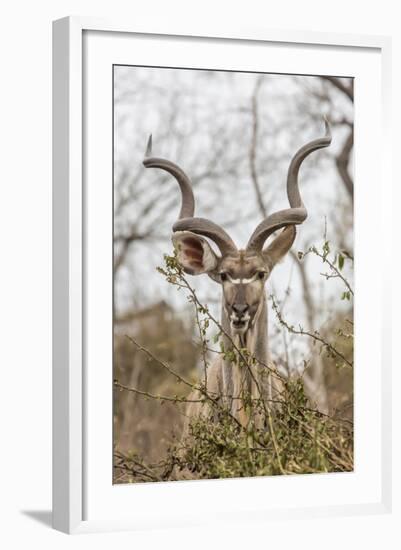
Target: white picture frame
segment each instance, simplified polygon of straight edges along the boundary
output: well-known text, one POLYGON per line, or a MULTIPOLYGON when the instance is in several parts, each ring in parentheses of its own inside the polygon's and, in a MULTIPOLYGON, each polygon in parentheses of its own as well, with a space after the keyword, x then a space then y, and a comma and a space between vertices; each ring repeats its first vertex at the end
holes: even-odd
MULTIPOLYGON (((376 73, 372 113, 379 130, 372 144, 366 143, 365 153, 356 151, 356 167, 369 181, 371 166, 365 167, 369 146, 380 147, 376 177, 380 179, 380 194, 387 197, 379 210, 380 223, 372 242, 390 228, 384 211, 391 196, 389 146, 390 39, 386 37, 361 36, 251 29, 212 29, 182 28, 177 21, 165 28, 143 28, 134 24, 77 17, 69 17, 54 22, 53 37, 53 360, 53 527, 68 533, 178 525, 202 524, 212 521, 262 521, 279 517, 309 517, 313 515, 339 515, 387 512, 391 506, 390 434, 391 430, 391 362, 389 336, 389 306, 391 298, 384 290, 388 286, 389 244, 384 244, 381 272, 366 274, 365 286, 370 284, 370 277, 381 293, 374 304, 379 308, 377 354, 372 353, 371 365, 377 376, 365 390, 378 394, 374 404, 377 419, 369 434, 364 432, 365 444, 371 436, 378 453, 372 452, 372 464, 360 467, 361 477, 349 493, 349 498, 338 496, 321 504, 302 497, 290 507, 286 505, 285 495, 288 490, 303 493, 308 484, 315 485, 316 494, 325 492, 323 476, 315 482, 311 476, 290 476, 299 479, 269 478, 269 493, 284 495, 281 502, 266 506, 256 498, 251 506, 236 507, 235 503, 208 517, 182 507, 194 493, 201 507, 214 491, 217 500, 230 502, 235 491, 248 495, 258 493, 257 484, 265 483, 265 479, 193 482, 154 484, 143 484, 139 487, 113 487, 104 469, 87 460, 92 448, 105 449, 111 445, 108 428, 95 433, 93 426, 94 411, 98 410, 101 424, 110 410, 103 412, 88 386, 94 381, 88 374, 88 347, 92 338, 87 319, 91 316, 87 298, 89 290, 86 271, 96 259, 90 253, 88 225, 96 219, 96 207, 83 183, 92 169, 87 160, 93 153, 85 140, 84 132, 88 107, 83 90, 88 78, 104 78, 106 72, 93 61, 99 58, 110 64, 120 48, 125 60, 133 55, 132 64, 140 64, 138 48, 130 50, 122 40, 143 40, 140 55, 146 58, 144 64, 165 54, 156 46, 161 39, 174 50, 174 40, 187 45, 195 44, 198 52, 224 46, 226 58, 233 68, 237 68, 240 48, 266 47, 289 48, 316 53, 312 74, 322 72, 322 55, 319 62, 318 48, 322 48, 343 60, 361 54, 359 64, 366 52, 367 64, 360 71, 376 73), (157 502, 171 494, 171 511, 166 514, 157 513, 157 502), (120 516, 118 501, 124 509, 133 498, 141 503, 140 509, 120 516), (88 515, 88 502, 99 502, 97 513, 88 515), (366 486, 370 471, 375 473, 371 476, 372 492, 366 486), (229 54, 234 45, 239 52, 229 54), (109 483, 110 490, 101 491, 109 483)), ((359 204, 356 200, 356 216, 366 227, 375 202, 363 196, 359 204)), ((108 134, 108 138, 95 146, 107 150, 112 130, 108 114, 97 129, 99 135, 108 134)), ((356 143, 367 122, 356 114, 356 143)), ((352 481, 351 473, 343 488, 341 480, 335 482, 343 491, 352 481)), ((99 201, 99 208, 107 208, 107 193, 99 201)), ((363 407, 363 378, 359 378, 361 388, 360 401, 363 407)), ((99 87, 99 102, 103 100, 99 87)))

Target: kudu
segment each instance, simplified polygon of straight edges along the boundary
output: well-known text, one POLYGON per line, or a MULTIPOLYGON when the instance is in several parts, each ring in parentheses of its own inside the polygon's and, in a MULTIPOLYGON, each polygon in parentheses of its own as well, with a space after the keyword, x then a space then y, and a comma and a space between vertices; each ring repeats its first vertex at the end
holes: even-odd
MULTIPOLYGON (((179 264, 187 274, 194 275, 206 274, 222 286, 221 326, 223 330, 222 338, 224 349, 245 349, 247 356, 254 359, 246 366, 231 354, 229 358, 220 353, 208 369, 206 379, 206 391, 211 395, 221 395, 221 402, 243 426, 251 420, 241 400, 244 395, 272 402, 281 389, 279 378, 272 375, 274 368, 269 358, 267 312, 265 285, 276 263, 282 259, 292 246, 296 235, 295 226, 304 222, 307 217, 307 211, 302 201, 298 186, 298 173, 303 160, 312 152, 328 146, 331 142, 330 126, 325 119, 325 136, 303 145, 292 158, 287 175, 287 192, 290 208, 275 212, 262 221, 253 232, 245 249, 239 249, 224 229, 210 220, 194 216, 195 202, 190 179, 179 166, 168 160, 152 156, 152 137, 150 136, 143 164, 147 168, 159 168, 174 176, 180 187, 182 198, 182 205, 178 220, 174 223, 172 238, 179 264), (264 244, 269 237, 279 229, 284 229, 265 249, 264 244), (220 251, 220 256, 215 253, 206 238, 214 242, 220 251)), ((187 418, 208 413, 207 403, 192 402, 188 407, 187 418)))

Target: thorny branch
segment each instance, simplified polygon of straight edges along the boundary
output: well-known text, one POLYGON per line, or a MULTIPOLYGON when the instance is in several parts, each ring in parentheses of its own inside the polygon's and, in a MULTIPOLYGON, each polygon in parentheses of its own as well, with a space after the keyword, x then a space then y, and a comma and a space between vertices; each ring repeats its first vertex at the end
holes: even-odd
POLYGON ((281 313, 278 305, 273 295, 271 295, 270 298, 272 302, 272 306, 280 323, 290 332, 294 334, 300 335, 307 336, 320 343, 329 352, 334 356, 338 357, 346 364, 351 367, 353 367, 353 363, 346 358, 334 345, 327 341, 320 335, 318 331, 312 332, 305 330, 301 327, 297 329, 293 326, 288 324, 283 317, 281 313))
POLYGON ((330 249, 328 241, 324 241, 323 250, 321 253, 315 246, 311 246, 306 253, 300 253, 300 259, 304 259, 307 255, 312 253, 322 259, 322 261, 328 265, 332 271, 330 274, 322 273, 322 274, 326 279, 333 278, 340 278, 352 296, 355 294, 350 284, 341 272, 342 267, 344 263, 344 258, 346 257, 352 260, 352 256, 343 254, 345 255, 339 254, 332 262, 328 257, 329 252, 330 254, 330 249), (339 264, 339 269, 334 263, 338 260, 339 264))
MULTIPOLYGON (((194 420, 191 429, 190 441, 182 441, 166 459, 156 464, 145 466, 141 460, 123 455, 115 457, 115 467, 129 475, 132 480, 143 481, 160 481, 170 479, 180 479, 180 472, 199 470, 199 476, 211 477, 210 471, 215 472, 217 449, 226 452, 231 448, 247 454, 251 470, 249 475, 258 475, 257 465, 260 460, 269 460, 270 453, 274 454, 276 473, 283 474, 300 471, 316 471, 315 467, 304 464, 303 469, 293 460, 285 449, 290 441, 285 434, 290 430, 293 438, 295 431, 287 422, 293 422, 310 439, 310 445, 323 454, 330 465, 324 468, 334 468, 342 471, 352 469, 352 455, 348 447, 343 451, 328 431, 323 440, 316 441, 316 422, 322 423, 322 430, 324 425, 336 422, 339 427, 343 419, 335 419, 307 406, 306 402, 303 398, 294 402, 289 397, 288 388, 276 400, 267 400, 275 403, 279 408, 276 413, 264 405, 265 399, 246 396, 227 396, 236 399, 240 399, 255 407, 254 412, 263 411, 265 420, 265 428, 256 430, 254 424, 242 425, 223 404, 221 398, 226 396, 211 394, 205 385, 194 384, 184 378, 171 367, 133 339, 128 339, 143 353, 162 367, 178 381, 183 383, 192 390, 199 392, 200 398, 157 395, 121 384, 117 379, 114 384, 116 388, 122 391, 130 391, 149 399, 153 399, 160 402, 167 401, 177 404, 197 402, 208 403, 219 419, 217 423, 211 423, 207 418, 194 420), (225 440, 227 436, 235 438, 237 447, 232 447, 233 443, 225 440), (203 428, 203 422, 207 422, 207 429, 203 428), (218 445, 215 451, 211 450, 218 445)), ((167 270, 161 270, 169 282, 188 291, 190 299, 205 319, 214 322, 219 331, 219 338, 224 334, 223 327, 200 302, 176 262, 175 258, 166 257, 167 270)), ((294 330, 296 334, 305 334, 317 340, 331 352, 347 362, 346 358, 332 345, 317 334, 294 330)), ((208 348, 204 321, 199 317, 200 339, 205 342, 204 349, 208 348)), ((246 350, 238 349, 238 357, 242 357, 246 366, 253 359, 245 354, 246 350)), ((349 429, 341 428, 337 437, 348 437, 353 423, 349 423, 349 429), (341 430, 346 430, 343 436, 341 430)), ((281 320, 292 332, 294 327, 289 327, 281 316, 281 320)), ((216 353, 227 354, 227 349, 216 353)), ((224 476, 223 472, 217 476, 224 476)), ((281 378, 274 370, 275 375, 281 378)))

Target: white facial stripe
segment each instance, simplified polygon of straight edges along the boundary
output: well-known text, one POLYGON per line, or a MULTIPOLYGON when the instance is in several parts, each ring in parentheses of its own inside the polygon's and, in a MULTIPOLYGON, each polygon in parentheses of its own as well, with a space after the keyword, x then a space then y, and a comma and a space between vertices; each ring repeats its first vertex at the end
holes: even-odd
POLYGON ((232 278, 228 273, 227 276, 229 280, 232 284, 247 284, 255 281, 258 275, 258 273, 256 273, 253 277, 249 278, 241 278, 243 279, 232 278))

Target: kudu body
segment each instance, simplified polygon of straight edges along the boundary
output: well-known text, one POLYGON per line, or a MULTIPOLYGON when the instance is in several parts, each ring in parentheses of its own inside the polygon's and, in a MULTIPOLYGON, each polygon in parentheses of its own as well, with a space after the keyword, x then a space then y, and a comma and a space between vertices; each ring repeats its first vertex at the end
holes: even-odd
MULTIPOLYGON (((250 361, 246 361, 246 368, 238 353, 230 354, 229 358, 220 353, 208 369, 206 379, 206 390, 209 395, 220 396, 220 402, 228 407, 232 415, 244 426, 250 419, 241 399, 246 395, 254 399, 264 399, 268 403, 274 401, 280 389, 280 379, 274 375, 274 368, 269 357, 266 295, 265 284, 276 263, 284 257, 293 244, 296 233, 295 226, 304 222, 308 215, 298 189, 298 173, 303 160, 314 151, 327 146, 331 143, 330 127, 325 120, 325 136, 305 144, 294 156, 289 167, 287 179, 287 192, 290 208, 271 214, 258 225, 251 236, 245 249, 238 249, 226 231, 209 219, 194 217, 195 201, 190 180, 180 167, 168 160, 151 156, 151 136, 143 163, 145 167, 163 169, 175 177, 180 187, 182 198, 182 205, 178 220, 174 223, 172 238, 179 264, 188 275, 206 274, 222 286, 222 303, 221 324, 223 331, 222 338, 224 349, 244 350, 250 361), (271 235, 279 229, 283 229, 265 249, 264 244, 271 235), (220 256, 215 253, 206 238, 214 242, 220 251, 220 256)), ((211 412, 206 403, 191 402, 186 413, 189 418, 211 412)), ((197 394, 192 394, 188 400, 194 399, 197 394)))

